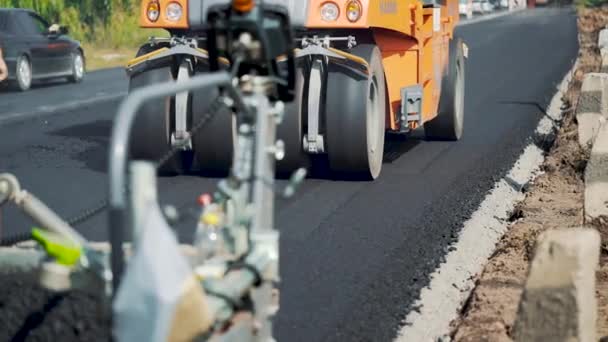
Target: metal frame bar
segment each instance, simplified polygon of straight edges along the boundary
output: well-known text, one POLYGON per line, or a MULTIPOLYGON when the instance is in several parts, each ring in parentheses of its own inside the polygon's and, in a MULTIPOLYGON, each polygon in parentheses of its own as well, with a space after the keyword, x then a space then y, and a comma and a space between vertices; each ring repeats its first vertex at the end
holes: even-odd
POLYGON ((171 82, 164 84, 157 84, 137 89, 133 92, 122 102, 113 126, 109 158, 109 204, 110 208, 109 215, 109 231, 111 247, 111 261, 114 292, 118 288, 123 271, 124 263, 124 252, 122 248, 125 234, 130 222, 127 216, 127 207, 128 203, 126 191, 127 181, 127 170, 128 152, 130 148, 129 139, 131 130, 138 110, 144 102, 150 99, 169 96, 182 92, 213 86, 223 87, 234 101, 235 106, 239 111, 248 112, 248 109, 239 90, 233 86, 231 76, 226 70, 195 77, 183 82, 171 82))

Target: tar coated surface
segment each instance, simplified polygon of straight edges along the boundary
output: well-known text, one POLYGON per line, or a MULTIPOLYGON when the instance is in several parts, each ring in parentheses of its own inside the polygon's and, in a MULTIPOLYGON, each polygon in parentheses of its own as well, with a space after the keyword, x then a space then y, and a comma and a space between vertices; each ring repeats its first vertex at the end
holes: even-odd
MULTIPOLYGON (((281 311, 276 323, 277 341, 390 341, 418 296, 420 289, 429 283, 428 276, 440 263, 466 220, 498 179, 509 169, 527 144, 559 82, 572 65, 577 53, 575 13, 568 9, 538 9, 458 28, 469 47, 465 109, 465 135, 460 143, 430 142, 419 139, 388 142, 383 174, 376 182, 337 181, 325 178, 308 179, 295 200, 278 203, 277 224, 281 231, 281 311)), ((65 217, 70 217, 96 204, 106 193, 107 148, 111 124, 118 101, 109 101, 49 116, 0 125, 0 171, 16 172, 25 188, 39 196, 65 217)), ((93 73, 81 86, 61 86, 35 89, 27 94, 0 93, 0 115, 26 111, 36 107, 41 100, 60 103, 74 97, 93 97, 100 87, 123 92, 127 84, 122 74, 112 70, 113 74, 93 73)), ((195 197, 202 192, 211 190, 217 180, 190 176, 160 179, 161 200, 189 209, 183 211, 186 216, 196 212, 195 197)), ((26 230, 29 222, 12 209, 4 211, 4 235, 26 230)), ((106 236, 106 219, 103 215, 81 226, 87 237, 103 240, 106 236)), ((182 239, 191 238, 193 217, 187 217, 179 229, 182 239)))

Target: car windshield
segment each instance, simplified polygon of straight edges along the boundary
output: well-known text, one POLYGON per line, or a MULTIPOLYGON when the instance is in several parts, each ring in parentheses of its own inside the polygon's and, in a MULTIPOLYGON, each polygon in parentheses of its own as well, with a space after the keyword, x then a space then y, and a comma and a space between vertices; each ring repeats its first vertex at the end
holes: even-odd
POLYGON ((45 32, 49 26, 49 24, 43 19, 37 15, 36 15, 32 13, 28 13, 30 17, 32 22, 36 28, 36 32, 40 33, 41 34, 45 32))

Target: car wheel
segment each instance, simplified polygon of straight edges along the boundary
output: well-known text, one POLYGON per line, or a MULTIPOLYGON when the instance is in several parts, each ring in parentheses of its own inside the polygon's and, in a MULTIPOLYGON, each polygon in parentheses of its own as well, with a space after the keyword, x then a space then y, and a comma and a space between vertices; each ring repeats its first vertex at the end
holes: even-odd
POLYGON ((78 51, 73 53, 71 59, 72 57, 72 74, 69 78, 69 81, 75 83, 79 83, 83 80, 85 72, 85 65, 84 58, 82 52, 78 51))
POLYGON ((16 65, 16 80, 13 84, 13 88, 20 91, 26 91, 31 88, 32 78, 32 71, 31 64, 27 56, 23 55, 18 58, 16 65))

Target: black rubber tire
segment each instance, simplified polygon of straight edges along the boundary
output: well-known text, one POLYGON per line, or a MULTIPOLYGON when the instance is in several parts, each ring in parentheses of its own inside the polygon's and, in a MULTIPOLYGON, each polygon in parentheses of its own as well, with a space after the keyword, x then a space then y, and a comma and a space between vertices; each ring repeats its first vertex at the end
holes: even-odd
POLYGON ((363 77, 349 73, 346 69, 330 64, 327 82, 327 91, 325 111, 326 119, 326 134, 327 150, 330 168, 333 172, 346 173, 367 179, 376 179, 381 172, 383 160, 386 111, 386 86, 381 54, 377 46, 370 44, 360 44, 349 52, 363 58, 369 63, 371 71, 369 77, 363 77))
POLYGON ((78 83, 82 82, 85 76, 86 72, 86 64, 84 56, 82 52, 82 51, 77 50, 79 51, 73 52, 71 57, 72 59, 71 64, 72 62, 72 75, 68 77, 68 81, 72 83, 78 83), (80 56, 82 63, 82 75, 79 75, 78 70, 77 72, 76 58, 80 56))
POLYGON ((439 105, 438 114, 435 118, 429 121, 424 124, 425 134, 428 139, 437 140, 457 141, 462 137, 464 126, 465 71, 464 49, 462 39, 458 38, 454 38, 450 43, 449 54, 449 63, 442 80, 442 86, 439 105))
MULTIPOLYGON (((130 143, 130 157, 134 160, 147 160, 156 162, 172 149, 171 142, 172 120, 171 115, 173 107, 171 97, 166 97, 146 101, 139 111, 134 123, 131 134, 130 143)), ((162 68, 152 69, 135 75, 130 79, 129 92, 135 89, 149 85, 168 82, 174 80, 171 67, 160 67, 162 68)), ((192 160, 191 154, 183 152, 178 152, 164 164, 159 165, 158 172, 162 175, 171 175, 180 174, 189 171, 192 160)))
POLYGON ((33 70, 32 65, 29 59, 25 54, 17 58, 16 68, 15 72, 16 78, 15 80, 9 83, 9 88, 13 90, 23 92, 29 90, 31 86, 33 79, 33 70), (20 66, 23 60, 26 60, 29 66, 30 78, 29 82, 23 79, 20 70, 20 66))
MULTIPOLYGON (((193 148, 196 161, 196 169, 205 174, 218 174, 225 175, 230 169, 234 158, 236 139, 236 116, 224 110, 215 114, 192 138, 193 148)), ((195 125, 208 114, 208 110, 211 104, 218 98, 220 93, 218 87, 210 87, 201 89, 192 92, 192 125, 195 125)), ((206 66, 197 68, 197 74, 209 72, 206 66)))
POLYGON ((307 85, 304 68, 298 67, 296 71, 295 98, 292 102, 286 103, 284 115, 282 122, 277 128, 277 139, 283 140, 285 147, 285 154, 284 158, 276 163, 276 174, 282 177, 287 177, 300 168, 308 168, 310 165, 310 156, 304 151, 303 146, 305 112, 304 100, 307 98, 305 89, 307 85))

